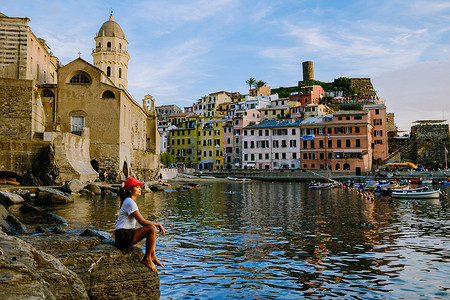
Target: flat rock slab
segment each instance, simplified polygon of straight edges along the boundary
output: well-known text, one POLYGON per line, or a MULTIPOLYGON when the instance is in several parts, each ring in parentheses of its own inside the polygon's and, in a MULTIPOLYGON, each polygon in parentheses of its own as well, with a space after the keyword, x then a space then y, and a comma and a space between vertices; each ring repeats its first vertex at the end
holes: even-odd
POLYGON ((37 189, 36 190, 36 201, 35 199, 36 204, 40 205, 45 204, 68 203, 74 202, 74 197, 71 195, 67 193, 55 189, 49 188, 45 188, 41 187, 37 189))
POLYGON ((26 201, 19 195, 14 193, 3 191, 4 192, 0 192, 0 204, 7 206, 24 203, 26 201))
POLYGON ((37 250, 31 245, 16 237, 10 236, 0 231, 0 299, 89 299, 89 298, 83 283, 77 274, 65 267, 61 262, 45 252, 37 250))
POLYGON ((142 250, 137 247, 133 247, 127 250, 121 250, 117 248, 111 243, 105 243, 96 237, 88 237, 65 235, 51 236, 25 236, 22 238, 38 249, 46 252, 57 258, 69 269, 76 273, 83 282, 89 295, 90 299, 159 299, 160 295, 160 282, 158 274, 152 271, 140 262, 143 256, 142 250))

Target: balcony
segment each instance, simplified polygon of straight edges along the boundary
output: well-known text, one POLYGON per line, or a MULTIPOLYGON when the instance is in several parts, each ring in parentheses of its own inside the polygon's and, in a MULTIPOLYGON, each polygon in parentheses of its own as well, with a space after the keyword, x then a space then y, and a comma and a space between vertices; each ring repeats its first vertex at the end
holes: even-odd
POLYGON ((120 49, 116 47, 97 47, 92 49, 92 53, 105 52, 117 52, 123 54, 129 58, 129 54, 127 50, 120 49))

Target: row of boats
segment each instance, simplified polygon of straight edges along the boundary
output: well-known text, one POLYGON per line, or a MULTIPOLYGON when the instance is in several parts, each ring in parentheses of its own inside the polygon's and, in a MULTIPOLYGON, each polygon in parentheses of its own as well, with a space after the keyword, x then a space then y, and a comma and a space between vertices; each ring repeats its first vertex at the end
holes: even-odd
POLYGON ((394 198, 419 199, 428 199, 439 198, 440 195, 446 196, 445 192, 441 192, 439 189, 435 190, 426 186, 415 188, 411 188, 409 182, 392 182, 374 181, 370 181, 365 183, 334 183, 312 182, 308 185, 308 189, 330 189, 334 187, 346 186, 350 186, 359 190, 363 191, 368 191, 385 196, 391 196, 394 198))

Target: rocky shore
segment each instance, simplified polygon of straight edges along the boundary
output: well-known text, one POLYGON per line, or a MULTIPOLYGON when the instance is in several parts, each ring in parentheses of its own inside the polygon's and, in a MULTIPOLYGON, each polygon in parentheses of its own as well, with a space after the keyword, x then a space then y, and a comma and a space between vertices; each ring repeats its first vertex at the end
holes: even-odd
MULTIPOLYGON (((87 229, 80 234, 68 234, 65 229, 66 220, 46 211, 46 207, 53 204, 70 203, 77 200, 74 194, 111 194, 118 193, 118 186, 99 186, 95 184, 85 185, 75 179, 59 187, 36 187, 25 189, 1 189, 0 194, 0 299, 160 299, 160 283, 158 275, 140 262, 144 253, 138 246, 127 250, 121 250, 114 246, 114 242, 108 233, 87 229), (19 206, 22 213, 28 214, 40 224, 34 228, 29 228, 9 212, 8 207, 12 205, 19 206)), ((192 184, 178 188, 196 188, 192 184)), ((166 184, 164 188, 176 188, 166 184)), ((145 190, 151 193, 150 186, 145 190)))

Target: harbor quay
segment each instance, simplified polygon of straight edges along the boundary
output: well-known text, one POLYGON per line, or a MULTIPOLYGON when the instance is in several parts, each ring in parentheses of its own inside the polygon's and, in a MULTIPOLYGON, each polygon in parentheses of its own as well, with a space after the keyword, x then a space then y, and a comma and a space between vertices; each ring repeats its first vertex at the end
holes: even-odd
MULTIPOLYGON (((325 170, 306 170, 302 169, 282 170, 255 170, 249 169, 247 170, 204 170, 194 173, 204 177, 209 176, 219 178, 233 177, 240 178, 246 178, 254 180, 273 181, 305 182, 314 181, 326 181, 330 179, 341 182, 351 181, 358 182, 363 182, 371 180, 408 180, 431 179, 438 181, 446 180, 450 173, 450 171, 430 171, 426 172, 412 171, 405 171, 387 172, 383 171, 375 175, 374 172, 368 172, 363 175, 357 175, 351 172, 345 173, 341 172, 337 173, 329 173, 325 170)), ((184 173, 179 173, 179 177, 184 173)))

